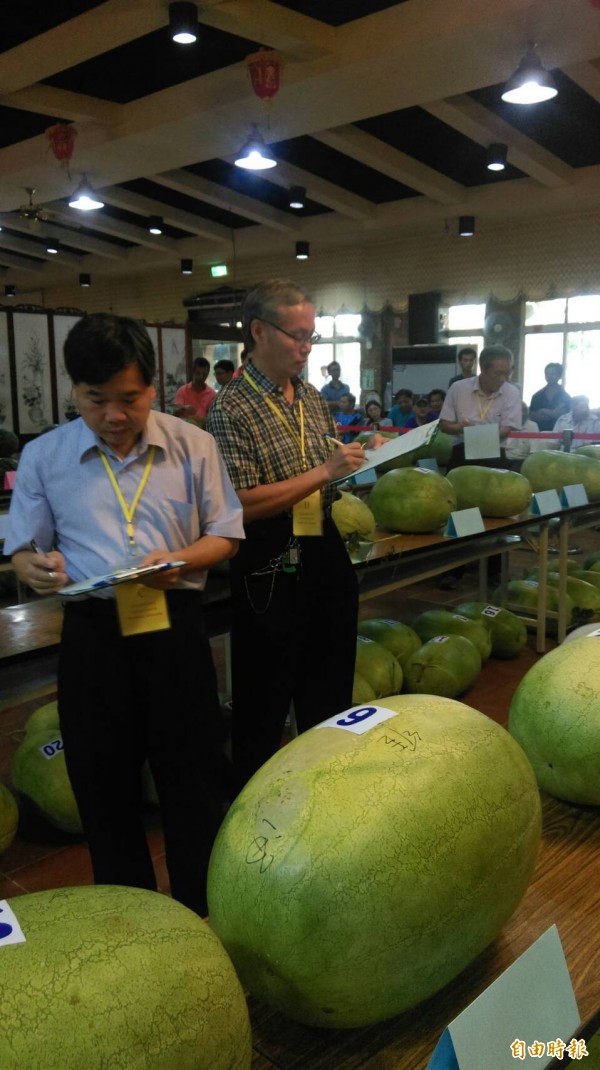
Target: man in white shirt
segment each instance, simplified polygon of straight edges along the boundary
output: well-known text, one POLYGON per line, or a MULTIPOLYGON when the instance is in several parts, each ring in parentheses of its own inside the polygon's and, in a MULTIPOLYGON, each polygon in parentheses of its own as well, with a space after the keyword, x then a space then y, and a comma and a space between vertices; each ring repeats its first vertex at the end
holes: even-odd
POLYGON ((454 447, 450 468, 464 463, 464 427, 488 423, 499 424, 499 437, 502 445, 512 430, 520 430, 522 425, 521 396, 518 388, 508 381, 512 369, 513 359, 512 352, 504 346, 492 345, 484 348, 479 356, 480 375, 457 381, 450 386, 445 398, 440 415, 440 429, 454 436, 454 447))
POLYGON ((600 418, 591 414, 588 397, 580 395, 572 398, 570 412, 560 416, 554 424, 553 431, 561 433, 566 430, 570 430, 577 434, 600 434, 600 418))

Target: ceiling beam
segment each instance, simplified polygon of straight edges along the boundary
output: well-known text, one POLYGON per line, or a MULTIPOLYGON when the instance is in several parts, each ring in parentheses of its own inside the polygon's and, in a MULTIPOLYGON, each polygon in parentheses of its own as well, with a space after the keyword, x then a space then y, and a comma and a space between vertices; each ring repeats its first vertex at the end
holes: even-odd
POLYGON ((349 192, 342 188, 303 169, 278 159, 277 167, 271 170, 268 180, 281 187, 289 187, 293 185, 299 185, 306 188, 308 197, 312 200, 339 213, 344 216, 359 220, 372 218, 376 207, 366 199, 349 192))
POLYGON ((575 170, 467 95, 460 96, 421 105, 427 112, 481 145, 486 146, 493 142, 508 144, 510 162, 543 185, 551 188, 568 184, 573 181, 575 170))
POLYGON ((595 62, 582 62, 584 63, 570 64, 563 68, 563 73, 566 75, 596 101, 600 103, 600 70, 595 62))
MULTIPOLYGON (((98 211, 93 213, 94 219, 85 219, 85 225, 101 234, 107 234, 131 242, 135 245, 146 245, 161 254, 179 255, 177 241, 161 236, 154 236, 142 227, 137 227, 98 211)), ((64 209, 57 205, 51 205, 53 219, 58 223, 64 222, 66 225, 73 226, 73 218, 68 209, 64 209)))
POLYGON ((47 261, 62 263, 66 265, 75 265, 81 263, 81 257, 71 252, 63 250, 56 254, 47 253, 43 242, 35 239, 32 233, 29 240, 25 237, 10 234, 3 228, 0 237, 0 246, 15 252, 37 257, 47 261))
MULTIPOLYGON (((58 220, 59 212, 52 211, 52 217, 59 224, 45 223, 44 230, 46 234, 78 249, 83 253, 97 254, 111 259, 122 260, 127 259, 128 251, 122 247, 85 234, 79 231, 65 208, 64 214, 58 220), (63 218, 69 221, 70 226, 61 225, 63 218)), ((29 230, 27 221, 17 216, 11 216, 7 224, 13 230, 17 230, 27 234, 29 230)))
POLYGON ((0 96, 0 106, 8 107, 77 122, 93 120, 106 125, 117 125, 124 119, 124 106, 104 100, 42 84, 37 84, 0 96))
POLYGON ((172 207, 167 204, 117 186, 111 186, 102 188, 102 196, 109 203, 120 208, 142 215, 160 215, 165 222, 197 236, 219 241, 231 242, 231 233, 230 229, 218 223, 205 219, 192 213, 172 207))
POLYGON ((318 141, 407 186, 419 193, 429 196, 432 200, 447 204, 453 203, 463 195, 463 186, 402 152, 388 145, 381 140, 353 125, 348 125, 330 130, 320 132, 313 135, 318 141))
POLYGON ((298 221, 284 212, 263 203, 256 199, 223 186, 181 169, 177 169, 152 176, 152 181, 164 186, 236 214, 273 229, 290 232, 296 231, 299 226, 298 221))

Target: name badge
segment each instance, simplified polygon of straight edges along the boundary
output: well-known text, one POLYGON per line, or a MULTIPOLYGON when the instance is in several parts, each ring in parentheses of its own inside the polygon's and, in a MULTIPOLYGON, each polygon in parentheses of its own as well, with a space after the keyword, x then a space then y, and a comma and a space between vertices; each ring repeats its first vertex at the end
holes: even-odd
POLYGON ((166 630, 170 628, 170 622, 165 592, 142 584, 130 582, 118 585, 115 589, 117 608, 121 634, 125 636, 137 635, 153 631, 166 630))
POLYGON ((293 506, 293 535, 298 536, 322 536, 323 530, 321 492, 317 490, 293 506))

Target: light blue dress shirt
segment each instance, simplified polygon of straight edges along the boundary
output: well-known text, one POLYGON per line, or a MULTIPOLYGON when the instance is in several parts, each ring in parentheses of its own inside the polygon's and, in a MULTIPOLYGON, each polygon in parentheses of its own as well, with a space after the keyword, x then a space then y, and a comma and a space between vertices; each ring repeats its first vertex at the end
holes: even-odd
MULTIPOLYGON (((175 551, 189 545, 205 534, 237 539, 244 538, 242 510, 212 435, 173 416, 151 411, 139 442, 123 462, 80 418, 35 439, 24 448, 19 465, 9 513, 4 552, 8 555, 29 547, 33 538, 43 553, 55 548, 64 555, 67 573, 73 582, 105 573, 110 570, 139 562, 150 550, 175 551), (154 462, 133 519, 135 547, 129 545, 125 518, 99 452, 104 451, 127 503, 131 504, 142 477, 151 445, 155 445, 154 462)), ((207 572, 188 573, 176 586, 186 589, 203 589, 207 572)))

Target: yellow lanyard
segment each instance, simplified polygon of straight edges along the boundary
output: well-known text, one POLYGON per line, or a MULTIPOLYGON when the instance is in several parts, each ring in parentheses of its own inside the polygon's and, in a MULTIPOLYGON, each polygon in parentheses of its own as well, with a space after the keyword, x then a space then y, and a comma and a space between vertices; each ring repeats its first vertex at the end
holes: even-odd
POLYGON ((481 395, 480 391, 477 391, 477 396, 479 409, 479 413, 482 421, 484 421, 495 399, 494 397, 490 398, 490 399, 485 409, 482 409, 481 399, 481 395))
POLYGON ((100 450, 100 455, 120 505, 121 509, 126 521, 126 528, 130 546, 135 547, 133 520, 136 509, 147 483, 154 459, 155 447, 151 446, 149 450, 148 458, 140 482, 133 500, 129 506, 124 498, 120 487, 104 452, 100 450))
POLYGON ((300 435, 291 425, 285 416, 271 398, 267 395, 262 393, 260 389, 244 369, 243 376, 256 392, 260 394, 265 402, 281 422, 286 428, 291 436, 295 438, 300 448, 301 458, 303 463, 303 467, 306 468, 304 417, 303 404, 301 400, 298 401, 298 405, 300 426, 300 435))

